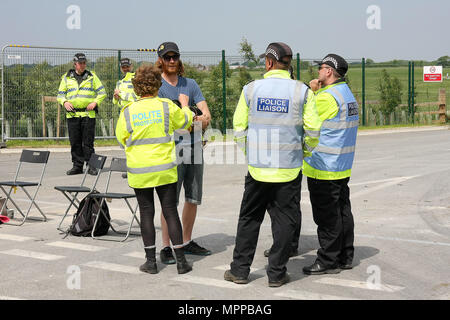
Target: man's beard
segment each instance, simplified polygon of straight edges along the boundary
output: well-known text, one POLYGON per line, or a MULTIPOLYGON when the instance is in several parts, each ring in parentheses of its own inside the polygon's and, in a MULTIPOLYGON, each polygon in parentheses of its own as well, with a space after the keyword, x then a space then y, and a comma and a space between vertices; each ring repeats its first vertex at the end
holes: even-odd
POLYGON ((178 68, 179 70, 178 64, 174 67, 170 67, 164 64, 163 65, 163 73, 164 73, 169 75, 178 74, 178 68))

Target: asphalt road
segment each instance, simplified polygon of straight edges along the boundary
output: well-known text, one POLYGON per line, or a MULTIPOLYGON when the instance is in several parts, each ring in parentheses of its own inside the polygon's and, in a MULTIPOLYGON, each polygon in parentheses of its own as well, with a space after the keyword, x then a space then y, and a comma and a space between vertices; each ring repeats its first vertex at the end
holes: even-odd
MULTIPOLYGON (((140 236, 132 236, 124 243, 69 236, 66 240, 56 229, 69 202, 53 186, 78 184, 82 176, 66 176, 64 172, 71 167, 70 154, 67 149, 52 149, 43 184, 38 194, 37 202, 48 218, 47 222, 30 221, 20 226, 0 225, 0 299, 179 299, 183 300, 208 299, 218 300, 241 299, 275 300, 282 299, 450 299, 450 130, 441 127, 421 129, 362 131, 358 137, 355 163, 350 183, 352 207, 355 220, 355 250, 354 268, 335 275, 307 276, 300 270, 314 261, 318 243, 305 178, 303 182, 301 204, 303 219, 299 256, 290 259, 288 266, 291 282, 279 288, 268 288, 265 270, 267 261, 262 252, 272 244, 270 221, 268 214, 263 223, 248 285, 237 285, 223 280, 223 274, 231 261, 246 168, 234 144, 209 144, 205 150, 204 194, 194 229, 194 240, 213 251, 211 256, 203 257, 188 255, 187 259, 193 263, 193 271, 184 275, 177 274, 175 265, 166 266, 158 262, 159 273, 155 275, 142 273, 137 269, 144 261, 143 245, 140 236)), ((0 181, 13 178, 21 150, 2 149, 0 153, 0 181)), ((114 200, 108 204, 114 223, 124 230, 131 216, 124 201, 114 200)), ((118 173, 112 180, 112 190, 123 191, 131 190, 118 173)), ((117 148, 97 148, 97 153, 111 157, 125 155, 117 148)), ((13 195, 23 209, 27 204, 26 197, 20 189, 13 195)), ((39 170, 24 168, 24 173, 32 180, 39 179, 39 170)), ((157 204, 157 251, 161 249, 159 209, 157 204)), ((107 173, 102 173, 98 186, 102 191, 106 182, 107 173)), ((104 238, 119 239, 111 230, 104 238)), ((30 215, 39 216, 38 211, 33 208, 30 215)), ((63 222, 65 227, 69 226, 70 217, 63 222)), ((88 175, 88 184, 94 180, 88 175)), ((181 213, 183 200, 178 208, 181 213)))

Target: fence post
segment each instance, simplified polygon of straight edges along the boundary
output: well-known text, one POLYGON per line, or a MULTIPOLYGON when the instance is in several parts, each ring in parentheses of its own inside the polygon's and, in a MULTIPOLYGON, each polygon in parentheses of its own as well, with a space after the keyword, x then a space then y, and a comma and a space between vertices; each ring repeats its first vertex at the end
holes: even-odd
POLYGON ((415 95, 414 88, 414 61, 412 61, 411 66, 411 103, 413 119, 413 124, 414 124, 415 106, 415 102, 414 93, 415 95))
POLYGON ((4 95, 4 51, 5 47, 3 47, 1 51, 1 133, 0 144, 0 148, 6 148, 6 144, 4 140, 5 132, 5 124, 4 95))
POLYGON ((298 52, 297 55, 297 80, 300 80, 300 56, 298 52))
POLYGON ((408 117, 411 121, 412 112, 411 111, 411 61, 409 61, 408 64, 408 117))
POLYGON ((446 90, 441 88, 439 91, 439 121, 441 124, 445 124, 446 122, 447 111, 446 108, 446 90))
POLYGON ((225 134, 226 132, 226 125, 227 121, 226 114, 226 75, 225 54, 225 50, 222 50, 222 82, 223 86, 222 90, 223 94, 223 124, 222 133, 225 134))
POLYGON ((121 50, 118 50, 118 79, 117 77, 118 81, 119 81, 121 77, 121 70, 120 66, 121 54, 121 50))
POLYGON ((365 101, 365 58, 362 58, 362 124, 363 126, 366 125, 366 120, 365 101))

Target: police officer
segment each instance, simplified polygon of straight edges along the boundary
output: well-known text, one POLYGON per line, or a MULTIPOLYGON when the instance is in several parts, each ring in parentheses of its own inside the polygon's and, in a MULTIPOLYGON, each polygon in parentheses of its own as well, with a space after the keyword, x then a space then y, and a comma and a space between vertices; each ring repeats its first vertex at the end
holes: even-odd
POLYGON ((136 75, 132 71, 133 67, 130 58, 124 58, 120 60, 120 64, 121 72, 125 75, 123 79, 117 81, 116 86, 113 97, 113 104, 117 105, 119 106, 119 110, 128 104, 128 103, 136 101, 139 97, 135 94, 133 85, 131 80, 136 75))
POLYGON ((179 218, 176 203, 178 177, 175 150, 175 144, 172 138, 174 130, 181 128, 185 129, 191 126, 193 119, 193 114, 188 107, 188 96, 180 95, 179 99, 184 108, 180 108, 170 100, 157 97, 158 91, 161 85, 161 69, 151 65, 144 65, 137 70, 136 75, 132 80, 136 92, 141 98, 123 108, 120 114, 116 129, 116 138, 126 151, 128 182, 130 187, 134 188, 139 205, 141 221, 141 230, 147 261, 140 267, 141 271, 149 273, 157 273, 155 239, 154 215, 155 211, 153 198, 155 189, 158 195, 169 230, 169 235, 174 247, 177 263, 178 273, 186 273, 193 269, 187 262, 184 255, 183 246, 182 226, 179 218))
POLYGON ((279 287, 289 281, 286 265, 291 249, 291 243, 300 218, 300 198, 302 158, 308 156, 318 141, 320 122, 315 106, 315 98, 313 93, 304 83, 290 79, 289 68, 292 58, 292 52, 289 46, 280 42, 269 44, 264 55, 266 72, 263 79, 254 81, 244 86, 234 115, 233 124, 238 144, 245 144, 245 148, 249 171, 245 179, 245 188, 241 206, 231 269, 226 271, 224 275, 225 280, 241 284, 248 283, 248 277, 255 252, 261 223, 267 210, 271 218, 274 242, 269 255, 267 273, 270 287, 279 287))
MULTIPOLYGON (((66 174, 71 175, 83 173, 84 162, 88 163, 91 155, 94 151, 94 141, 95 135, 96 115, 99 105, 106 97, 106 92, 104 87, 99 79, 93 71, 86 70, 86 56, 82 53, 76 53, 73 59, 75 67, 62 76, 58 92, 57 100, 59 104, 63 105, 67 112, 66 113, 73 166, 66 174)), ((89 168, 88 173, 95 176, 98 172, 95 168, 89 168)))
POLYGON ((358 104, 344 78, 348 68, 348 64, 341 56, 334 54, 329 54, 320 61, 316 61, 319 65, 319 77, 310 82, 311 88, 315 91, 317 109, 320 117, 323 122, 320 132, 320 138, 319 143, 312 153, 312 157, 304 159, 303 174, 308 177, 307 179, 314 220, 317 225, 318 240, 320 245, 315 262, 311 265, 303 268, 304 273, 314 275, 328 273, 338 273, 343 269, 351 269, 354 252, 354 223, 351 210, 350 195, 348 184, 350 178, 355 149, 357 131, 359 123, 358 104))

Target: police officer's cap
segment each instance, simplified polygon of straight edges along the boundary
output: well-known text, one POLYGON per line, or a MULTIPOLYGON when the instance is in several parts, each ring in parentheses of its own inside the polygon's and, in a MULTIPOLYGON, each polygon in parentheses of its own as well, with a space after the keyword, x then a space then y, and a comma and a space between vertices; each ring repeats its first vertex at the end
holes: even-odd
POLYGON ((87 61, 86 57, 84 53, 79 53, 75 54, 75 55, 73 59, 74 62, 85 62, 87 61))
POLYGON ((121 67, 126 66, 131 66, 131 60, 128 58, 122 58, 120 61, 120 65, 121 67))
POLYGON ((278 61, 284 63, 289 63, 289 62, 292 58, 292 51, 290 47, 286 44, 281 42, 275 42, 269 44, 265 52, 259 56, 259 58, 263 58, 268 56, 274 58, 278 61))
POLYGON ((334 54, 328 54, 320 61, 313 61, 319 65, 325 64, 333 68, 337 71, 337 73, 343 77, 347 72, 348 68, 348 64, 345 59, 338 55, 334 54))
POLYGON ((178 45, 173 42, 164 42, 158 47, 157 52, 159 57, 163 57, 167 52, 174 52, 177 54, 181 53, 179 51, 178 45))

